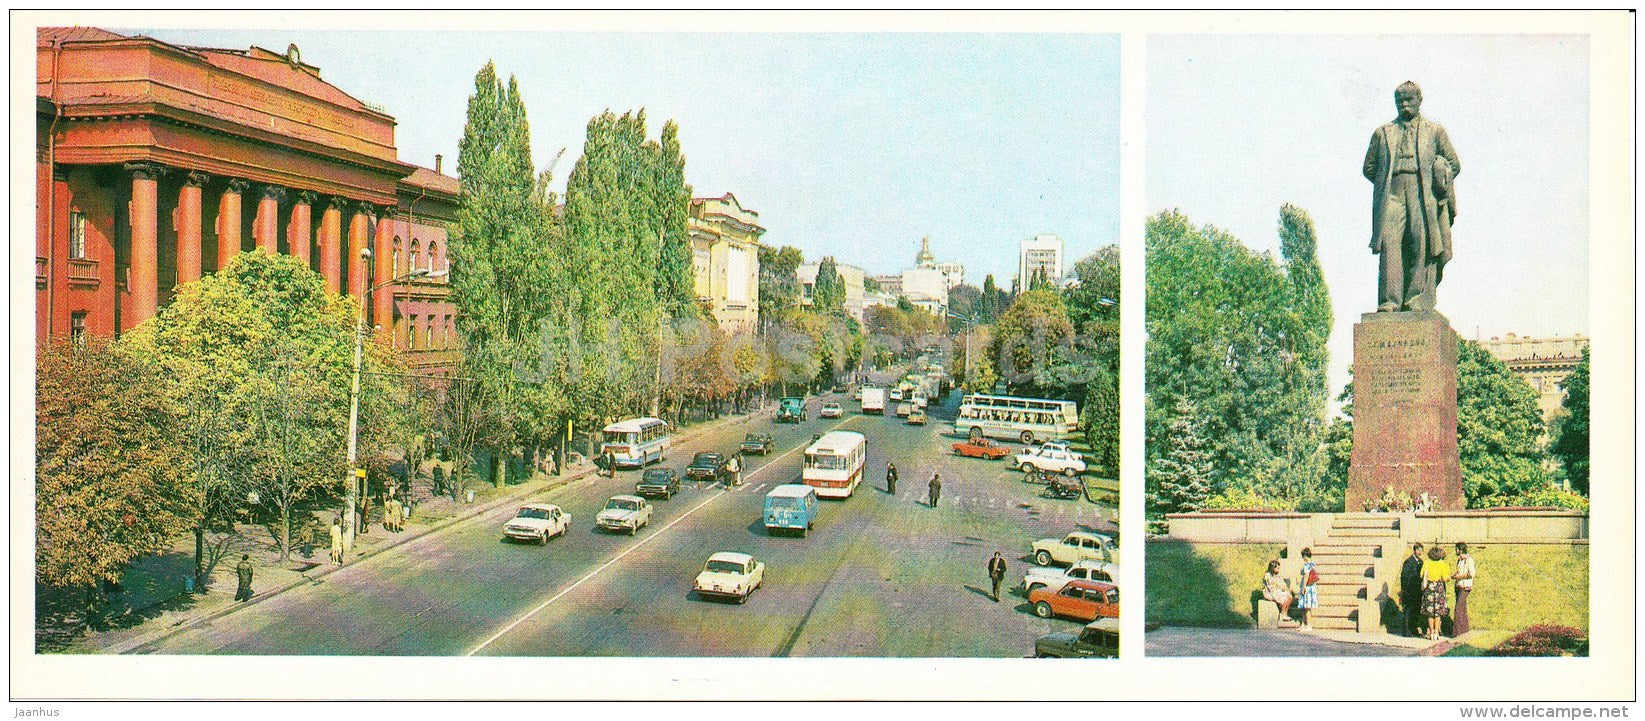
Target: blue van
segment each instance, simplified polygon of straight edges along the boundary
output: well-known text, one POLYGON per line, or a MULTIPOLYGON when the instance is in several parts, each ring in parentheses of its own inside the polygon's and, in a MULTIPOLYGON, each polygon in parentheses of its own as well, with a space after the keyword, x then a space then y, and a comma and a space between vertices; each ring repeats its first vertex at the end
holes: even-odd
POLYGON ((778 485, 768 493, 765 500, 764 521, 769 533, 774 533, 780 529, 795 530, 803 537, 813 525, 818 509, 818 499, 815 489, 808 485, 796 484, 778 485))

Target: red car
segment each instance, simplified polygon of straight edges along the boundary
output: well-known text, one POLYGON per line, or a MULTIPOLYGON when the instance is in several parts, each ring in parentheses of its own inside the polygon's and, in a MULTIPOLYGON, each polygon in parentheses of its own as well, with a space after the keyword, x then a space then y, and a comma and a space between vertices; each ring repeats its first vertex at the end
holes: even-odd
POLYGON ((987 438, 978 438, 978 439, 965 442, 953 443, 953 450, 956 455, 996 460, 1011 454, 1009 449, 987 438))
POLYGON ((1119 589, 1116 585, 1100 582, 1075 580, 1069 582, 1059 591, 1053 591, 1048 588, 1039 588, 1029 593, 1029 600, 1036 615, 1042 618, 1062 616, 1089 622, 1101 618, 1119 618, 1119 589))

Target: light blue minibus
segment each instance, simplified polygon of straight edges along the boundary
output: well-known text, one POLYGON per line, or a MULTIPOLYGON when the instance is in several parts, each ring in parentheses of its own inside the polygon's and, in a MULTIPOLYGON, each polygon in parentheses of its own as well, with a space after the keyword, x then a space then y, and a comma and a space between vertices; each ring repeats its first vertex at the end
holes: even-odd
POLYGON ((784 484, 774 488, 765 496, 764 521, 769 533, 774 533, 780 530, 797 530, 802 538, 813 525, 818 509, 818 497, 813 487, 801 484, 784 484))

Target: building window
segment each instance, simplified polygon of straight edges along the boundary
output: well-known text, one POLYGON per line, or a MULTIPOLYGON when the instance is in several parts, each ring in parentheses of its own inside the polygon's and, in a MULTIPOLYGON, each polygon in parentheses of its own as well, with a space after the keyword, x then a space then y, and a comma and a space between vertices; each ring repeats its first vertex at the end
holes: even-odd
POLYGON ((455 347, 457 342, 455 334, 454 320, 452 315, 445 316, 446 338, 447 347, 455 347))
POLYGON ((69 217, 69 258, 74 259, 86 259, 86 246, 85 235, 86 219, 84 213, 77 211, 71 211, 69 217))
POLYGON ((437 244, 433 242, 429 243, 427 257, 427 265, 426 265, 428 272, 432 274, 435 270, 437 251, 437 244))
POLYGON ((82 311, 71 313, 70 339, 73 347, 77 349, 83 349, 85 345, 86 324, 87 312, 82 311))
POLYGON ((419 241, 413 239, 410 248, 410 265, 407 273, 415 272, 418 268, 421 259, 420 246, 419 241))
POLYGON ((392 276, 397 277, 402 274, 401 268, 402 246, 402 241, 397 235, 393 241, 392 259, 393 263, 392 268, 392 276))
POLYGON ((418 320, 418 316, 414 315, 410 315, 408 319, 406 345, 407 343, 407 350, 416 350, 415 342, 416 330, 418 320))

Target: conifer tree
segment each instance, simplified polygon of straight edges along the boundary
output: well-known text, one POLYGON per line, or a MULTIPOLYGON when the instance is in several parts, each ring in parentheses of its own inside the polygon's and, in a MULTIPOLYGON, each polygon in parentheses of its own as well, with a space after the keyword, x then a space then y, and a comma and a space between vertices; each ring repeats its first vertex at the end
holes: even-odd
POLYGON ((1170 412, 1167 431, 1163 436, 1164 450, 1149 467, 1146 478, 1148 514, 1151 520, 1162 520, 1165 514, 1198 510, 1212 494, 1214 473, 1212 454, 1208 452, 1203 426, 1199 419, 1200 413, 1188 399, 1178 399, 1170 412))

